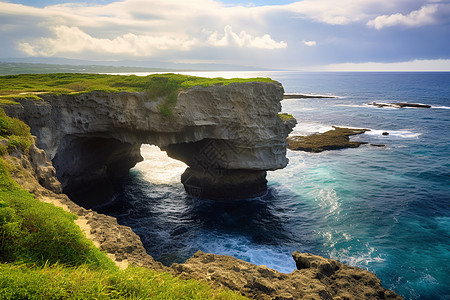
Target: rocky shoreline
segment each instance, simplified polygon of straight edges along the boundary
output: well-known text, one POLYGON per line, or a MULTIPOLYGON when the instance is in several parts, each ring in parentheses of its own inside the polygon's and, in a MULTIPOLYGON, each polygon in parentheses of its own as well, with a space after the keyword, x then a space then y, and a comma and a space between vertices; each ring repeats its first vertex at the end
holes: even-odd
POLYGON ((61 186, 55 175, 55 170, 43 151, 32 145, 28 154, 17 153, 9 161, 15 165, 13 176, 22 187, 35 195, 39 200, 53 204, 77 215, 76 223, 100 250, 104 251, 120 268, 124 269, 131 265, 141 266, 164 272, 168 272, 186 279, 193 279, 205 281, 214 287, 224 287, 238 292, 247 297, 254 299, 403 299, 395 293, 382 287, 380 280, 373 273, 354 267, 347 266, 337 261, 310 254, 294 252, 293 257, 298 269, 288 275, 264 266, 259 266, 228 256, 198 252, 183 264, 174 264, 170 267, 163 266, 160 262, 155 261, 146 251, 139 237, 129 227, 118 224, 116 219, 81 207, 73 202, 65 195, 61 193, 61 186))

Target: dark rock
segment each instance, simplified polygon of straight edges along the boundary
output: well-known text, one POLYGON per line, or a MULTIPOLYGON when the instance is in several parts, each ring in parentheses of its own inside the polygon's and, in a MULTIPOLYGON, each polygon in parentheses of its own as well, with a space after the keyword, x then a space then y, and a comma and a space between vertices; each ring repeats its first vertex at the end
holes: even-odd
POLYGON ((317 99, 326 98, 324 99, 331 98, 338 98, 335 96, 315 95, 303 94, 284 94, 283 99, 317 99))
POLYGON ((350 141, 349 136, 361 134, 371 129, 358 129, 337 127, 333 126, 334 130, 330 130, 326 132, 320 134, 318 133, 307 136, 291 136, 287 138, 288 148, 292 150, 297 150, 316 153, 321 152, 325 150, 333 150, 349 148, 354 148, 358 147, 363 144, 367 144, 367 142, 350 141))
POLYGON ((264 195, 267 189, 266 171, 236 170, 223 170, 223 172, 205 172, 205 170, 199 169, 187 168, 181 177, 181 181, 188 193, 197 197, 218 200, 240 199, 258 197, 264 195))
POLYGON ((384 147, 387 145, 383 144, 370 144, 371 146, 378 147, 384 147))
POLYGON ((374 102, 368 104, 371 105, 382 108, 384 107, 401 108, 409 107, 410 108, 429 108, 433 107, 431 105, 415 103, 407 103, 403 102, 393 103, 379 103, 374 102))
POLYGON ((386 136, 390 134, 388 132, 384 132, 383 131, 382 135, 386 136))

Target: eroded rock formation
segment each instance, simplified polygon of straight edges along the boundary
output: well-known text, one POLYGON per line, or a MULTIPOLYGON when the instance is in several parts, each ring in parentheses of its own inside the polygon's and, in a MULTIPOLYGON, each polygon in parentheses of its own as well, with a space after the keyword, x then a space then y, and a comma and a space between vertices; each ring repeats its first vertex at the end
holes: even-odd
POLYGON ((199 280, 204 280, 218 287, 224 287, 235 290, 252 299, 389 299, 403 299, 393 292, 382 287, 380 281, 373 273, 358 268, 345 265, 337 261, 306 253, 294 252, 293 256, 298 269, 289 274, 282 273, 264 266, 257 266, 230 256, 210 254, 199 251, 183 264, 175 264, 170 267, 174 273, 185 278, 193 278, 199 280))
POLYGON ((172 110, 172 117, 163 117, 158 108, 164 99, 150 100, 145 93, 114 93, 96 92, 66 95, 39 95, 44 101, 21 99, 20 104, 4 108, 9 115, 25 120, 38 140, 38 146, 44 149, 56 168, 56 173, 65 193, 72 199, 86 207, 91 207, 109 200, 117 184, 128 172, 129 168, 142 159, 138 150, 141 144, 154 144, 168 151, 168 155, 188 163, 189 168, 182 177, 187 191, 198 196, 212 198, 226 198, 249 197, 263 194, 266 190, 265 171, 284 168, 288 161, 286 157, 286 137, 295 124, 295 120, 284 122, 276 115, 281 109, 280 101, 283 97, 283 87, 276 83, 251 82, 230 84, 226 86, 195 87, 179 93, 176 106, 172 110))

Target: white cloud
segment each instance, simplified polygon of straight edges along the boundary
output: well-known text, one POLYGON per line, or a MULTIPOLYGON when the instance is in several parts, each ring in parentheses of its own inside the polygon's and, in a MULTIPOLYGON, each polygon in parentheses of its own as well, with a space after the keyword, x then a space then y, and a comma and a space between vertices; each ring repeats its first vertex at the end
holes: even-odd
POLYGON ((23 42, 19 43, 19 50, 30 56, 43 56, 64 55, 84 52, 126 55, 137 57, 148 57, 165 50, 189 51, 195 47, 207 46, 270 49, 286 48, 287 44, 283 41, 279 42, 275 41, 268 35, 254 37, 242 30, 239 35, 233 32, 231 26, 226 26, 224 30, 224 34, 220 35, 216 32, 211 34, 206 41, 195 38, 181 38, 166 36, 138 35, 132 33, 128 33, 111 39, 105 38, 97 38, 88 34, 77 27, 70 27, 62 25, 53 28, 55 38, 42 38, 33 42, 23 42))
MULTIPOLYGON (((36 19, 34 31, 40 31, 42 35, 18 41, 19 50, 28 55, 39 56, 65 55, 86 52, 102 53, 106 56, 120 55, 143 56, 150 57, 165 50, 186 51, 199 47, 225 47, 275 50, 287 48, 287 42, 277 41, 268 33, 263 31, 267 21, 262 17, 268 9, 257 7, 225 6, 218 1, 204 0, 181 1, 177 0, 123 0, 104 5, 98 5, 83 3, 70 3, 48 6, 43 9, 8 3, 0 2, 0 20, 3 15, 19 20, 32 17, 36 19), (230 26, 241 30, 234 32, 230 26), (242 30, 251 27, 252 31, 242 30), (211 33, 205 37, 205 32, 211 33)), ((6 30, 7 26, 0 27, 6 30)))
POLYGON ((367 26, 372 27, 379 30, 385 27, 396 26, 401 25, 410 27, 414 27, 430 25, 436 24, 440 22, 440 16, 443 12, 447 12, 448 17, 450 14, 450 4, 429 4, 424 6, 423 6, 418 10, 411 11, 410 13, 405 15, 400 13, 379 16, 374 19, 367 22, 367 26))
POLYGON ((304 41, 306 40, 302 41, 304 45, 309 46, 309 47, 316 46, 317 44, 317 42, 315 41, 310 40, 312 41, 304 41))
POLYGON ((300 16, 319 22, 334 25, 343 25, 366 20, 382 13, 389 13, 389 12, 402 10, 409 7, 415 7, 419 4, 428 1, 426 0, 398 0, 394 1, 390 0, 339 0, 338 2, 334 0, 302 0, 285 6, 291 11, 300 16))
POLYGON ((26 42, 19 43, 19 49, 30 56, 48 56, 75 53, 84 52, 123 54, 135 56, 150 56, 157 51, 176 48, 183 51, 190 50, 196 43, 195 39, 186 39, 184 40, 170 37, 137 35, 129 33, 111 39, 101 38, 95 38, 76 27, 59 26, 54 28, 55 38, 43 38, 32 43, 26 42))
POLYGON ((216 32, 212 33, 208 39, 206 43, 213 46, 224 47, 231 46, 245 48, 273 49, 277 49, 286 48, 288 44, 283 41, 277 42, 272 39, 268 34, 261 36, 254 37, 246 32, 242 31, 238 34, 233 31, 231 26, 227 25, 224 29, 224 34, 220 34, 216 32))

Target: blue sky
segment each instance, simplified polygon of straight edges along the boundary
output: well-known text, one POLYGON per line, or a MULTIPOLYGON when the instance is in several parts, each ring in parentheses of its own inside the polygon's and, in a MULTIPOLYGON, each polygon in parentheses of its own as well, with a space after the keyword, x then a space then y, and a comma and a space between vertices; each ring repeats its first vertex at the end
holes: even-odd
POLYGON ((219 63, 244 65, 256 67, 308 70, 450 70, 450 0, 338 0, 269 1, 259 0, 250 1, 236 0, 154 0, 38 1, 26 0, 0 1, 0 58, 15 57, 61 57, 92 60, 150 60, 192 63, 219 63))

